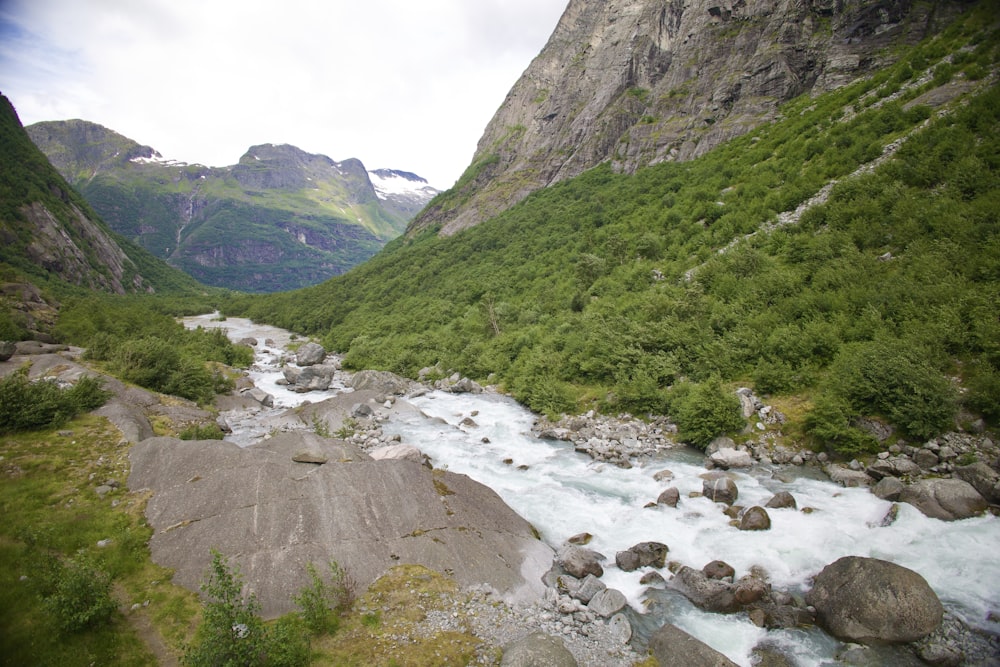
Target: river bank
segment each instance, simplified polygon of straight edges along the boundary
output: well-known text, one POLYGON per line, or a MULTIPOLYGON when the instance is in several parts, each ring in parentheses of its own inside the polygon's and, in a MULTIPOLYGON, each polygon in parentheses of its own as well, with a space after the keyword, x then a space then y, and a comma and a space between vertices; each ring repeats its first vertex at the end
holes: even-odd
MULTIPOLYGON (((593 536, 589 547, 610 557, 602 579, 609 587, 622 591, 638 617, 659 597, 662 615, 739 663, 749 665, 758 646, 769 643, 802 665, 820 665, 837 658, 844 647, 817 630, 761 628, 745 615, 721 615, 696 608, 671 586, 641 582, 644 571, 626 572, 611 562, 617 554, 640 542, 656 539, 668 544, 670 561, 697 569, 716 560, 726 560, 740 576, 758 567, 767 573, 770 587, 801 597, 820 568, 845 554, 891 559, 923 575, 945 603, 950 619, 935 646, 963 647, 969 664, 981 664, 995 649, 997 592, 983 583, 1000 580, 994 555, 1000 541, 996 517, 984 516, 948 523, 928 518, 911 505, 881 499, 862 486, 845 487, 830 481, 820 468, 827 462, 814 455, 797 466, 794 452, 786 463, 744 447, 754 460, 749 468, 731 468, 726 474, 738 485, 741 506, 763 505, 780 490, 792 494, 798 508, 771 510, 771 529, 761 532, 734 530, 731 518, 702 493, 707 461, 702 454, 674 445, 669 424, 592 415, 570 418, 574 423, 547 425, 509 399, 465 382, 461 394, 413 383, 402 398, 384 394, 384 401, 349 406, 349 374, 335 375, 331 395, 341 395, 342 413, 334 416, 320 408, 324 394, 295 394, 282 381, 277 345, 258 346, 266 349, 267 362, 252 373, 257 388, 275 383, 274 408, 255 407, 247 420, 259 430, 294 427, 280 421, 295 400, 301 403, 296 427, 334 432, 367 451, 393 444, 409 444, 428 456, 433 466, 466 474, 496 491, 516 512, 533 524, 547 543, 558 551, 569 538, 585 532, 593 536), (677 488, 678 506, 667 507, 655 502, 666 488, 677 488), (611 446, 580 447, 595 440, 611 446), (417 409, 398 410, 403 402, 417 409)), ((557 595, 537 603, 556 625, 552 632, 584 636, 585 626, 557 595)), ((235 340, 247 335, 242 322, 221 322, 235 340)), ((245 437, 238 426, 230 438, 245 437)), ((540 619, 527 611, 518 617, 540 619)))

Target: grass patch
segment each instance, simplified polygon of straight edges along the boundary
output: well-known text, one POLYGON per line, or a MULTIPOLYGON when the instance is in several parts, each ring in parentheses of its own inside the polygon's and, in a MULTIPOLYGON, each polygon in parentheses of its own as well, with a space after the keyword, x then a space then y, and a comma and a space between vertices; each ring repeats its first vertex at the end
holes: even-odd
POLYGON ((470 633, 461 615, 457 623, 458 630, 435 632, 421 625, 430 614, 437 612, 453 613, 453 602, 460 593, 457 584, 451 579, 418 565, 402 565, 394 568, 378 580, 357 600, 351 613, 345 616, 335 638, 326 638, 313 642, 314 658, 323 655, 316 663, 349 667, 404 665, 416 667, 470 664, 480 641, 470 633))
POLYGON ((152 532, 143 519, 146 496, 127 492, 128 458, 119 433, 107 420, 90 415, 68 422, 62 430, 51 429, 0 437, 0 512, 5 517, 0 528, 0 628, 0 652, 6 664, 113 665, 148 665, 157 662, 128 618, 133 613, 146 613, 174 652, 189 635, 197 606, 193 594, 170 583, 170 572, 152 563, 146 545, 152 532), (116 610, 110 619, 77 632, 61 631, 54 617, 45 608, 47 571, 71 560, 83 559, 111 577, 115 585, 116 610), (139 604, 142 611, 132 612, 131 605, 139 604))

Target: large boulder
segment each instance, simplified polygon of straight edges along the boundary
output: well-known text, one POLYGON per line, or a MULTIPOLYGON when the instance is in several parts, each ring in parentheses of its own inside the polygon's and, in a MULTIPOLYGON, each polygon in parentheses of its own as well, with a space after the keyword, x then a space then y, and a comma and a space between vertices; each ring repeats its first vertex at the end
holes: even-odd
POLYGON ((972 464, 955 468, 955 475, 972 486, 988 501, 995 504, 1000 504, 1000 473, 981 461, 972 464))
POLYGON ((584 579, 588 574, 600 578, 604 572, 601 563, 606 560, 605 556, 593 550, 578 546, 571 545, 564 548, 559 554, 557 560, 558 565, 570 575, 579 579, 584 579))
POLYGON ((719 613, 730 613, 738 611, 740 606, 735 596, 733 585, 723 580, 710 578, 703 572, 683 565, 669 582, 670 587, 680 592, 695 605, 704 610, 719 613))
POLYGON ((988 508, 987 500, 970 484, 960 479, 923 479, 905 487, 899 494, 899 501, 908 503, 916 507, 926 516, 947 521, 959 520, 980 514, 988 508))
POLYGON ((746 468, 751 467, 754 463, 753 457, 747 452, 733 448, 726 447, 721 448, 714 452, 709 456, 709 460, 717 467, 722 469, 741 468, 746 468))
POLYGON ((745 531, 754 531, 769 530, 771 526, 770 518, 766 510, 759 506, 753 506, 745 511, 742 515, 739 522, 738 529, 745 531))
POLYGON ((349 386, 358 391, 369 391, 384 395, 401 395, 406 393, 412 385, 411 381, 387 371, 364 370, 353 375, 348 382, 349 386))
POLYGON ((554 637, 541 632, 536 632, 508 644, 503 650, 503 655, 500 663, 501 667, 577 667, 578 663, 560 639, 554 637))
POLYGON ((616 553, 616 565, 623 571, 630 572, 642 567, 649 567, 660 568, 664 567, 669 546, 659 542, 642 542, 625 551, 616 553))
POLYGON ((815 579, 813 587, 806 596, 807 603, 815 607, 819 624, 835 636, 846 641, 866 643, 879 642, 909 642, 919 640, 936 630, 943 619, 943 608, 936 594, 918 573, 888 561, 864 557, 846 556, 825 567, 815 579))
POLYGON ((189 441, 160 437, 147 439, 131 448, 129 488, 151 490, 145 516, 154 530, 150 543, 153 561, 174 570, 174 582, 197 592, 216 549, 239 566, 249 587, 258 595, 265 618, 293 611, 292 595, 309 583, 306 564, 336 561, 362 589, 400 562, 418 564, 440 572, 450 572, 460 585, 488 584, 512 600, 536 598, 545 590, 540 578, 552 562, 553 551, 534 536, 531 525, 511 510, 493 491, 463 475, 433 470, 405 459, 375 461, 347 443, 299 432, 279 435, 246 449, 225 441, 189 441), (292 460, 304 448, 313 457, 328 459, 323 465, 292 460))
POLYGON ((325 358, 327 353, 323 346, 317 343, 311 342, 307 342, 299 347, 296 353, 296 363, 300 366, 309 366, 322 363, 325 358))
POLYGON ((674 625, 665 624, 651 636, 649 644, 650 651, 656 659, 659 665, 675 665, 687 667, 737 667, 737 665, 722 654, 674 625))
POLYGON ((737 486, 733 480, 724 474, 710 475, 703 480, 703 495, 713 501, 730 505, 734 504, 738 496, 738 490, 737 486))

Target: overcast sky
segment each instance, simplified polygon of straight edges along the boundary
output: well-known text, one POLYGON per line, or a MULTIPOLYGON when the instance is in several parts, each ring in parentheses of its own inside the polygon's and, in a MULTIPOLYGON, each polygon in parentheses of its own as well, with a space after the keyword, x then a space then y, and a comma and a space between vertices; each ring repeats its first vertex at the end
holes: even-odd
POLYGON ((359 157, 369 169, 394 168, 416 172, 438 188, 448 188, 469 164, 483 130, 509 90, 550 36, 569 0, 107 0, 0 0, 0 91, 12 101, 23 123, 78 118, 98 123, 161 152, 164 157, 212 166, 234 165, 252 144, 286 143, 339 160, 359 157))

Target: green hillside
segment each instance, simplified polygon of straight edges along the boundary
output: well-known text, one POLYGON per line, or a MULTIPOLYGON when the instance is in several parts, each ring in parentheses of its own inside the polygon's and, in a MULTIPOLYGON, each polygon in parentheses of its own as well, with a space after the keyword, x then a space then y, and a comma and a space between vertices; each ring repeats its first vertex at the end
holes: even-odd
POLYGON ((861 415, 883 418, 909 437, 924 438, 954 426, 956 416, 1000 418, 1000 173, 1000 91, 995 84, 998 36, 985 9, 912 51, 876 76, 820 97, 796 99, 782 109, 781 119, 689 163, 664 163, 627 177, 604 166, 537 193, 502 215, 448 239, 431 229, 411 239, 398 239, 366 264, 312 289, 234 302, 231 311, 324 338, 327 345, 346 352, 349 367, 379 367, 410 375, 435 363, 481 380, 492 379, 535 410, 551 413, 598 410, 684 414, 719 387, 745 384, 787 401, 793 421, 818 439, 846 453, 873 447, 874 441, 851 424, 861 415), (833 183, 827 202, 821 196, 798 215, 789 214, 833 183))
POLYGON ((253 145, 235 166, 216 168, 165 161, 156 151, 92 122, 72 120, 36 123, 26 128, 31 137, 58 169, 116 231, 205 284, 251 292, 270 292, 312 285, 339 274, 369 258, 404 230, 408 219, 386 207, 376 195, 363 164, 355 159, 337 163, 324 156, 308 154, 292 146, 253 145))

